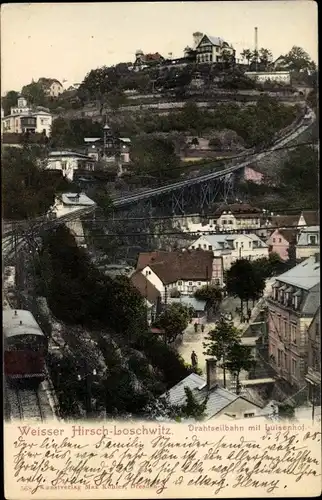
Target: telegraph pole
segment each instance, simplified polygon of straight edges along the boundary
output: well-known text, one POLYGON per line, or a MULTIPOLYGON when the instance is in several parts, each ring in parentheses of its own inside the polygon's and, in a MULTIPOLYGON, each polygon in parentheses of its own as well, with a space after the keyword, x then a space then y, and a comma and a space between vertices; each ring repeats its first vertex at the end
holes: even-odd
POLYGON ((256 64, 255 69, 257 73, 258 67, 258 29, 259 28, 255 27, 255 66, 256 64))

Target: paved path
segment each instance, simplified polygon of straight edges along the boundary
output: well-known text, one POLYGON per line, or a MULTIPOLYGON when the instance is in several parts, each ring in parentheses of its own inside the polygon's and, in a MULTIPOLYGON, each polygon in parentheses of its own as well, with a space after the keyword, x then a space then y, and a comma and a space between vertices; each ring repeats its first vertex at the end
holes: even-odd
MULTIPOLYGON (((178 346, 178 351, 179 353, 187 363, 191 364, 191 352, 194 350, 198 358, 198 367, 202 370, 204 377, 206 374, 206 359, 208 356, 204 356, 204 348, 203 344, 206 340, 207 333, 215 328, 215 322, 209 323, 205 323, 205 330, 202 334, 200 325, 197 332, 194 331, 194 319, 184 332, 182 344, 178 346)), ((246 330, 249 325, 258 315, 260 307, 260 303, 255 304, 255 306, 252 310, 252 315, 250 323, 243 323, 241 324, 239 315, 236 312, 236 307, 240 307, 240 301, 238 298, 228 297, 223 300, 221 305, 220 312, 225 313, 232 313, 234 325, 242 330, 246 330)), ((272 283, 275 280, 268 280, 265 291, 265 295, 270 292, 272 283)), ((218 378, 222 380, 223 378, 223 373, 222 369, 218 368, 217 373, 218 378)), ((242 371, 240 379, 242 380, 246 378, 247 373, 242 371)), ((228 382, 231 378, 229 373, 225 374, 228 382)))

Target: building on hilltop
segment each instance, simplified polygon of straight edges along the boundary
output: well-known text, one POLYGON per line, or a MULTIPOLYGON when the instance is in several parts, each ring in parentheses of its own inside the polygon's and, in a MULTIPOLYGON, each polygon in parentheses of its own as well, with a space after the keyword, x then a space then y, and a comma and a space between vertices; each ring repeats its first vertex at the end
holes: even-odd
POLYGON ((7 133, 24 134, 28 133, 33 134, 35 133, 42 134, 49 137, 51 132, 52 119, 52 115, 46 108, 29 106, 26 99, 23 97, 19 97, 16 106, 11 107, 10 115, 5 116, 2 120, 2 133, 7 133))
POLYGON ((197 289, 208 284, 216 284, 221 287, 223 283, 223 270, 221 258, 215 257, 212 252, 205 252, 184 250, 170 252, 162 251, 158 251, 139 254, 136 268, 158 289, 161 295, 161 300, 166 303, 172 291, 176 290, 183 295, 193 295, 197 289))
POLYGON ((235 56, 236 52, 232 46, 226 41, 219 37, 215 37, 204 34, 201 38, 199 33, 197 35, 195 51, 196 49, 196 59, 197 63, 214 63, 225 62, 226 59, 230 59, 231 61, 235 61, 235 56))
POLYGON ((39 78, 38 82, 37 82, 43 89, 46 95, 50 96, 51 97, 57 97, 64 92, 64 90, 63 85, 56 79, 46 78, 42 77, 44 78, 39 78))
POLYGON ((267 298, 268 312, 268 338, 270 361, 278 376, 297 388, 302 387, 307 370, 308 329, 319 306, 320 298, 320 255, 316 254, 276 278, 275 282, 272 287, 272 294, 267 298))
POLYGON ((265 222, 265 217, 263 211, 246 203, 236 203, 228 205, 224 204, 217 208, 214 214, 214 222, 218 230, 226 230, 259 229, 265 222))
POLYGON ((142 50, 138 49, 135 54, 135 61, 133 65, 134 72, 135 71, 139 71, 146 68, 153 67, 154 67, 160 64, 165 61, 165 58, 157 52, 156 53, 152 53, 144 54, 142 50))
POLYGON ((48 155, 46 168, 49 170, 61 170, 63 177, 65 177, 70 181, 74 181, 74 174, 76 170, 95 171, 95 160, 89 156, 77 152, 69 151, 51 151, 48 155))
POLYGON ((268 257, 268 245, 255 234, 226 234, 205 235, 202 236, 192 243, 189 248, 193 250, 212 252, 215 258, 221 257, 223 264, 223 269, 225 270, 229 269, 234 262, 239 259, 257 260, 258 259, 268 257))
POLYGON ((271 82, 278 83, 282 83, 286 85, 291 85, 291 75, 289 71, 267 71, 269 72, 263 71, 246 71, 245 76, 259 83, 271 82))

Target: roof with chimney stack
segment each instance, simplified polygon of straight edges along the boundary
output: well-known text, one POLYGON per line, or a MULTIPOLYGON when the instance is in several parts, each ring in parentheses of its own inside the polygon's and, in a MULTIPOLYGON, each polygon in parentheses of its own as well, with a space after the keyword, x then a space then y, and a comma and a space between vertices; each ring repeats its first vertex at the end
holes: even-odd
POLYGON ((162 398, 169 397, 169 403, 173 405, 182 405, 186 403, 186 399, 185 388, 190 388, 195 399, 198 403, 202 403, 208 395, 209 397, 205 413, 206 415, 206 420, 212 418, 238 399, 244 400, 248 403, 250 403, 259 408, 263 408, 259 404, 252 401, 242 395, 238 395, 228 390, 221 387, 215 386, 208 391, 207 383, 204 378, 194 373, 192 373, 187 377, 173 387, 167 392, 160 397, 162 398))

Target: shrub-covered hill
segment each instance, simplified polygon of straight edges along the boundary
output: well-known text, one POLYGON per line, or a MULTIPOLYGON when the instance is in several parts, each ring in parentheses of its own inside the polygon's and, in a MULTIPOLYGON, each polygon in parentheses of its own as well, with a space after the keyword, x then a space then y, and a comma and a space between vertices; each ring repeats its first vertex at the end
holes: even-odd
POLYGON ((100 273, 90 262, 84 250, 77 247, 74 239, 66 228, 61 227, 43 236, 40 258, 35 269, 36 285, 36 294, 45 298, 49 306, 51 318, 50 347, 48 358, 48 365, 58 397, 63 418, 81 418, 85 412, 96 415, 103 411, 109 416, 142 415, 146 405, 153 403, 157 397, 188 375, 189 371, 180 357, 170 347, 147 331, 146 312, 143 299, 126 278, 111 279, 100 273))

